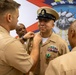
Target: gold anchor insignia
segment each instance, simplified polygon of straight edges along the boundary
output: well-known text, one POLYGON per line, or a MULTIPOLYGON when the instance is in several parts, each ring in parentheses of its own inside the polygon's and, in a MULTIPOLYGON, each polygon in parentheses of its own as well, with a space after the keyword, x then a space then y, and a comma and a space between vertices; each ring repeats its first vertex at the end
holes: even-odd
POLYGON ((43 10, 42 8, 41 13, 43 16, 46 12, 46 10, 44 9, 43 10))
POLYGON ((41 14, 44 15, 44 9, 41 14))

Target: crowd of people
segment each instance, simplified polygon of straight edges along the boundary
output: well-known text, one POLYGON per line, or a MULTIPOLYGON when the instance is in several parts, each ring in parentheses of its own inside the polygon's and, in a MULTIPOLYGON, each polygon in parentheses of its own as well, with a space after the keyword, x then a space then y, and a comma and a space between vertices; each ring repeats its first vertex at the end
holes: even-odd
POLYGON ((76 75, 76 68, 75 64, 76 64, 75 58, 76 54, 75 55, 76 37, 76 21, 73 22, 70 26, 68 30, 68 39, 70 44, 72 48, 72 51, 69 50, 68 45, 65 40, 61 38, 58 34, 54 33, 52 30, 54 26, 55 21, 59 19, 59 15, 57 11, 54 9, 46 6, 40 7, 37 11, 37 18, 38 22, 39 32, 35 33, 31 31, 29 32, 27 32, 27 30, 24 24, 22 23, 16 23, 18 22, 19 12, 19 8, 21 5, 15 1, 13 0, 0 0, 0 42, 1 40, 0 47, 0 75, 76 75), (15 38, 10 35, 10 31, 15 29, 18 36, 16 37, 15 38))

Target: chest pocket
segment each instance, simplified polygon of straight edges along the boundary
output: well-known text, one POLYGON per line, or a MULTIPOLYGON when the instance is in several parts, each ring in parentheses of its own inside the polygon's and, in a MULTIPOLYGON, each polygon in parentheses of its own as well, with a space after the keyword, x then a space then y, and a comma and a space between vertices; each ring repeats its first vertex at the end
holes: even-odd
POLYGON ((52 45, 48 47, 47 48, 45 55, 46 59, 46 63, 48 64, 50 60, 52 60, 58 56, 58 50, 56 46, 52 45))

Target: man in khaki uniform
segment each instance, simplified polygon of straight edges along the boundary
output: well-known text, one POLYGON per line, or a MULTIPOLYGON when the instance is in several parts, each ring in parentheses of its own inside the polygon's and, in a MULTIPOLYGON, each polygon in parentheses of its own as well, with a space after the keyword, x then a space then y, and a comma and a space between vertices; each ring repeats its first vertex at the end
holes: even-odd
POLYGON ((70 26, 68 32, 68 39, 70 44, 72 48, 72 51, 55 59, 51 61, 50 62, 46 70, 45 75, 76 75, 76 59, 75 61, 76 55, 76 19, 70 26))
MULTIPOLYGON (((19 38, 22 38, 27 32, 25 25, 21 23, 18 23, 16 27, 16 32, 18 36, 14 37, 19 40, 21 39, 19 38)), ((24 46, 24 48, 26 48, 26 44, 27 40, 25 42, 21 42, 24 46)))
POLYGON ((18 9, 20 6, 20 4, 19 4, 13 0, 0 0, 0 43, 1 41, 0 46, 0 75, 23 75, 24 73, 28 73, 35 65, 38 59, 39 53, 39 45, 41 41, 41 36, 39 34, 35 35, 34 34, 33 32, 30 32, 25 35, 21 38, 22 41, 26 41, 24 40, 32 37, 34 37, 33 42, 33 47, 31 53, 30 52, 30 56, 24 48, 21 42, 18 40, 14 38, 9 34, 11 30, 15 29, 16 27, 19 15, 19 11, 18 9))
MULTIPOLYGON (((52 30, 54 26, 54 22, 59 19, 59 16, 57 12, 53 9, 49 7, 43 7, 39 8, 37 12, 38 16, 37 15, 39 30, 40 30, 39 34, 40 33, 42 37, 42 43, 40 49, 40 61, 39 59, 40 67, 40 74, 38 75, 44 75, 44 74, 49 62, 50 61, 57 57, 66 53, 69 52, 68 46, 66 42, 58 35, 53 32, 52 30)), ((35 70, 35 75, 37 73, 35 70)), ((39 65, 37 66, 39 67, 39 65)), ((39 72, 38 70, 39 68, 37 70, 39 72)))
MULTIPOLYGON (((20 40, 24 47, 27 51, 29 54, 31 53, 29 53, 30 51, 29 46, 32 44, 30 43, 29 42, 31 38, 24 40, 26 41, 21 41, 21 39, 27 32, 25 25, 21 23, 18 23, 16 27, 16 32, 18 36, 14 37, 19 40, 20 40), (28 50, 29 50, 29 51, 28 51, 28 50)), ((30 47, 30 48, 31 48, 32 47, 30 47)))

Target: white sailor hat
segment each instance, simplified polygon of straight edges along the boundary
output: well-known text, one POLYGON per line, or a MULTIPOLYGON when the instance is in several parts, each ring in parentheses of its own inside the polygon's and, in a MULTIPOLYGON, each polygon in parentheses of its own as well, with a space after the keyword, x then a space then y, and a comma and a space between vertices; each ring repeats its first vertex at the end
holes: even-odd
POLYGON ((37 15, 38 13, 37 19, 44 18, 51 19, 55 21, 59 19, 59 15, 57 11, 50 7, 40 7, 37 11, 37 15))

